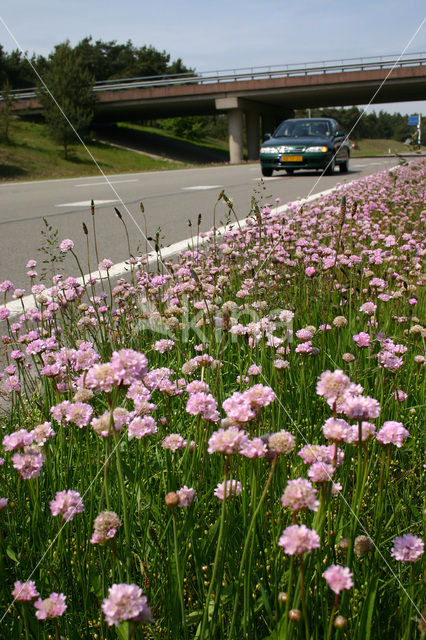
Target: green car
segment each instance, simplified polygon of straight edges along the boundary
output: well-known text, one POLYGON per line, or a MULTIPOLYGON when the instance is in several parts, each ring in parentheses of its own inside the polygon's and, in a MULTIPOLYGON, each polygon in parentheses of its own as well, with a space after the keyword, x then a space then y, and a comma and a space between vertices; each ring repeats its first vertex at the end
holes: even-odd
POLYGON ((307 119, 289 119, 282 122, 272 135, 267 133, 267 137, 260 150, 260 158, 262 175, 266 177, 272 176, 273 170, 284 170, 291 176, 296 169, 307 170, 323 170, 325 174, 330 175, 334 173, 335 165, 339 166, 340 172, 348 172, 349 168, 350 146, 345 133, 339 123, 330 118, 309 118, 307 119))

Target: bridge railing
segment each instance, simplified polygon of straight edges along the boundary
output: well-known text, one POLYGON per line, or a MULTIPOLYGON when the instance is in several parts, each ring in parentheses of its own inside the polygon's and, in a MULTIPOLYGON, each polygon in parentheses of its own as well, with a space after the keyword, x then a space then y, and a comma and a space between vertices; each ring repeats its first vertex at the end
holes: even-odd
MULTIPOLYGON (((306 75, 315 75, 339 72, 359 71, 422 65, 426 64, 426 53, 421 52, 412 54, 356 58, 299 63, 284 65, 276 65, 219 70, 189 74, 185 73, 156 76, 148 76, 133 78, 123 78, 96 82, 93 88, 94 92, 116 91, 121 90, 187 84, 215 84, 223 82, 234 82, 306 75)), ((32 87, 27 89, 16 89, 11 92, 16 99, 25 99, 36 97, 36 89, 32 87)))

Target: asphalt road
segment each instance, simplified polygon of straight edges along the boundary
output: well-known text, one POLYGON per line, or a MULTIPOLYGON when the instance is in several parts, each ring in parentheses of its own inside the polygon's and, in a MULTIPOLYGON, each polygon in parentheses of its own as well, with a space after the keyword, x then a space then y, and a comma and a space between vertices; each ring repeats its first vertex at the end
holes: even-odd
MULTIPOLYGON (((264 179, 264 190, 260 185, 261 174, 259 164, 251 164, 129 174, 108 177, 109 185, 103 176, 71 179, 0 184, 0 281, 7 279, 30 292, 30 282, 25 267, 28 259, 33 258, 38 261, 40 270, 46 254, 39 251, 43 241, 41 230, 45 227, 41 218, 45 217, 54 230, 58 228, 58 239, 72 238, 85 274, 88 270, 86 242, 82 227, 84 221, 91 232, 90 199, 95 200, 97 237, 100 259, 107 258, 119 263, 128 257, 127 242, 122 224, 114 212, 114 205, 120 209, 130 234, 132 253, 140 255, 145 249, 145 240, 140 230, 144 231, 144 220, 139 207, 140 201, 144 203, 148 235, 153 236, 161 228, 161 243, 166 246, 189 237, 191 233, 188 223, 189 218, 195 233, 198 214, 202 214, 201 230, 207 231, 213 224, 213 210, 221 189, 233 200, 236 212, 241 219, 247 216, 255 189, 268 203, 275 204, 275 198, 280 198, 282 204, 328 189, 335 184, 360 178, 398 164, 395 158, 352 159, 350 173, 320 177, 318 173, 300 172, 290 177, 283 173, 264 179)), ((67 255, 63 265, 67 275, 80 275, 71 255, 67 255)), ((227 206, 221 201, 217 207, 217 227, 225 218, 227 206)), ((91 244, 91 269, 95 268, 94 248, 91 244)))

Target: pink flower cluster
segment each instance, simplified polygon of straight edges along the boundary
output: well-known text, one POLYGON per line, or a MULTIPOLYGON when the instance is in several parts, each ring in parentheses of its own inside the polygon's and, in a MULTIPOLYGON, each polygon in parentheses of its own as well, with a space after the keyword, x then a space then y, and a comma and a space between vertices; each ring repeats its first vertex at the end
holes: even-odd
POLYGON ((287 527, 279 538, 278 545, 283 548, 285 553, 289 555, 302 554, 313 550, 319 548, 320 544, 320 539, 317 532, 308 528, 304 525, 294 525, 287 527))
POLYGON ((64 521, 68 522, 72 520, 76 514, 84 511, 84 505, 81 496, 77 491, 69 490, 65 490, 60 492, 57 492, 54 500, 50 501, 50 509, 53 516, 61 515, 64 521))
POLYGON ((338 595, 341 591, 351 589, 353 586, 353 575, 348 567, 343 567, 339 565, 331 565, 324 571, 323 576, 327 582, 331 590, 338 595))
POLYGON ((224 482, 218 484, 214 491, 214 495, 220 500, 222 500, 235 497, 241 494, 242 490, 241 482, 234 479, 230 480, 227 480, 226 483, 224 482))
POLYGON ((217 409, 217 403, 213 395, 206 393, 202 390, 197 392, 191 393, 187 402, 186 409, 187 413, 194 415, 199 415, 206 420, 213 422, 217 422, 219 419, 219 413, 217 409))
POLYGON ((62 616, 67 608, 65 603, 66 597, 63 593, 59 594, 53 591, 49 597, 43 600, 39 599, 34 602, 34 605, 37 610, 36 613, 37 620, 44 620, 50 618, 54 618, 62 616))
POLYGON ((108 595, 104 600, 102 604, 102 610, 105 616, 106 621, 109 626, 119 626, 120 622, 129 621, 136 623, 153 622, 151 611, 147 603, 147 597, 142 594, 142 590, 135 584, 129 584, 123 583, 113 585, 109 588, 108 595))
POLYGON ((223 402, 223 408, 229 419, 237 424, 251 421, 257 416, 261 408, 267 406, 275 400, 276 396, 271 388, 258 383, 243 393, 237 392, 223 402))

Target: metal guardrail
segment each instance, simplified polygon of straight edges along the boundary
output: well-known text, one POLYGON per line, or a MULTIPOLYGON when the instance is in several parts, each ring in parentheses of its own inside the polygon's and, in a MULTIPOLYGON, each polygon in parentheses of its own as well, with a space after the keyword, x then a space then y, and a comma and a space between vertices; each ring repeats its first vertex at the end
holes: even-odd
MULTIPOLYGON (((426 64, 426 53, 420 52, 412 54, 357 58, 302 63, 285 65, 278 65, 219 70, 196 73, 192 75, 184 74, 177 74, 116 79, 96 82, 93 88, 94 93, 152 87, 192 84, 202 85, 225 82, 235 82, 251 80, 333 73, 361 70, 369 70, 422 65, 426 64)), ((10 91, 16 99, 26 99, 36 97, 36 87, 25 89, 19 89, 10 91)))

